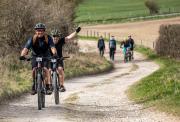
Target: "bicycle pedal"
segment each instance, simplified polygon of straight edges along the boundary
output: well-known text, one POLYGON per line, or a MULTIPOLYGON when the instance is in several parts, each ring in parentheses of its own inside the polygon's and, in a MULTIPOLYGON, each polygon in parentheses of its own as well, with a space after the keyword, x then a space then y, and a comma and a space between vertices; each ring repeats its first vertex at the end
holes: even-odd
POLYGON ((41 93, 46 94, 46 90, 42 90, 41 93))

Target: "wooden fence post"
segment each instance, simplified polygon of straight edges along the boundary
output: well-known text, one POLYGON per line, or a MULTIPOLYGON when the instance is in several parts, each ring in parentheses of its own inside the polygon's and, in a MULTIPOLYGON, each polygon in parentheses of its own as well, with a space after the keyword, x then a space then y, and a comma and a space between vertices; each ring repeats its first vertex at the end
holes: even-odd
POLYGON ((89 37, 89 34, 87 29, 87 37, 89 37))
POLYGON ((155 42, 153 40, 153 50, 155 47, 155 42))

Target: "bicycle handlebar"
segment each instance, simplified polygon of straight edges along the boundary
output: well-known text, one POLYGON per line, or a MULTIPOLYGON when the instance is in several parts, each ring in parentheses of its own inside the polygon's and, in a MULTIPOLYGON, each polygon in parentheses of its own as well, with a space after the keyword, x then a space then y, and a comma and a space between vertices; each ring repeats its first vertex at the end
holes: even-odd
MULTIPOLYGON (((70 56, 62 57, 58 58, 60 57, 55 58, 57 57, 51 57, 53 56, 49 57, 45 57, 39 56, 35 56, 35 58, 39 58, 37 57, 44 59, 51 60, 51 59, 64 60, 68 58, 70 58, 70 56)), ((32 57, 26 57, 23 59, 19 59, 22 60, 26 61, 30 61, 34 58, 32 57)))

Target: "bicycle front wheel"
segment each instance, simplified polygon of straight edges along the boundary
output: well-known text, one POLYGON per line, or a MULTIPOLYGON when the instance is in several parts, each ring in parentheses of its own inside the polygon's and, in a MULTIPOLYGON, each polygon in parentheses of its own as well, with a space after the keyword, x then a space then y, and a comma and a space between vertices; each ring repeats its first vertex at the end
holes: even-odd
POLYGON ((53 72, 53 84, 54 94, 55 104, 59 104, 59 93, 58 82, 57 73, 55 72, 53 72))
POLYGON ((42 81, 41 76, 38 72, 37 77, 37 90, 38 104, 38 110, 41 110, 42 108, 42 91, 41 93, 42 87, 42 83, 41 79, 42 81))

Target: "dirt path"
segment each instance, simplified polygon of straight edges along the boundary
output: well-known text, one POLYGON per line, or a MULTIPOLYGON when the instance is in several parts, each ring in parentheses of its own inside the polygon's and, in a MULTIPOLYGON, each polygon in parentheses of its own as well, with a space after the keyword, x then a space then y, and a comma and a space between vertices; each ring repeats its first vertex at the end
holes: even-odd
POLYGON ((88 34, 94 36, 94 32, 100 32, 97 34, 102 35, 105 37, 106 37, 110 36, 108 35, 110 32, 110 35, 114 35, 118 40, 122 40, 123 38, 129 36, 127 35, 132 35, 132 36, 136 42, 136 43, 141 44, 142 42, 142 44, 151 48, 153 48, 153 42, 155 42, 159 35, 159 29, 162 24, 180 24, 180 17, 176 17, 174 18, 157 20, 153 20, 138 22, 129 23, 115 24, 99 25, 83 27, 83 31, 79 34, 87 36, 87 31, 90 33, 88 34), (92 30, 92 34, 91 32, 92 30))
MULTIPOLYGON (((67 92, 61 94, 61 101, 60 105, 55 105, 54 102, 53 95, 49 96, 46 96, 46 108, 41 111, 37 110, 37 96, 32 96, 28 94, 21 97, 11 102, 0 106, 0 122, 105 122, 146 122, 178 122, 180 119, 169 116, 168 117, 165 113, 161 113, 150 108, 145 108, 141 105, 138 105, 128 99, 125 93, 129 86, 144 77, 150 74, 160 68, 154 63, 145 59, 141 54, 135 52, 135 59, 133 62, 124 64, 122 61, 122 57, 118 50, 116 57, 114 65, 115 69, 111 72, 99 75, 95 75, 86 77, 74 78, 66 81, 67 92)), ((80 42, 81 48, 85 43, 89 45, 87 49, 81 49, 87 51, 95 51, 96 42, 80 42)))

